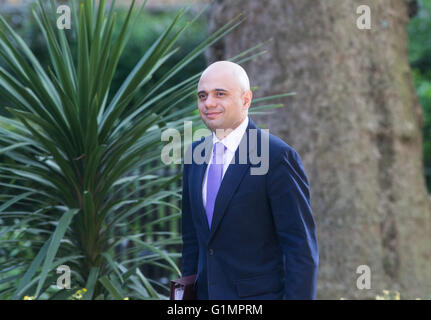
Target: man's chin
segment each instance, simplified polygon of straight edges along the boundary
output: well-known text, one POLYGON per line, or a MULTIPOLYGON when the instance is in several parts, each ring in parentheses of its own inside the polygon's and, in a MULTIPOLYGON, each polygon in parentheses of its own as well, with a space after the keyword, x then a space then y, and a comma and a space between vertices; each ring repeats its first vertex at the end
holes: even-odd
POLYGON ((223 127, 221 119, 206 119, 204 122, 209 129, 213 131, 217 129, 219 129, 223 127))

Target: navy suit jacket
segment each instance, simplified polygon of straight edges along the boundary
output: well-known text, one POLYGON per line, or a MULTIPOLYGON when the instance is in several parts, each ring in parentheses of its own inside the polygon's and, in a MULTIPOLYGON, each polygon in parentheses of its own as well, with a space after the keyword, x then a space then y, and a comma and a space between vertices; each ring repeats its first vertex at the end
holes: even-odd
MULTIPOLYGON (((202 184, 208 161, 198 165, 194 160, 191 164, 184 164, 183 173, 182 216, 182 236, 183 242, 181 271, 183 277, 198 273, 195 283, 198 299, 315 299, 318 263, 318 247, 315 226, 310 205, 309 185, 299 156, 295 150, 277 137, 269 134, 269 165, 267 173, 263 175, 253 175, 249 169, 260 166, 254 160, 240 161, 238 146, 234 158, 235 162, 228 166, 217 195, 211 228, 208 224, 202 198, 202 184)), ((256 127, 250 118, 246 132, 241 142, 247 145, 250 129, 257 131, 257 144, 249 147, 248 152, 261 152, 261 137, 265 132, 256 127)), ((194 152, 197 146, 203 147, 207 143, 212 145, 212 135, 204 139, 194 142, 187 152, 194 152)), ((208 160, 211 155, 203 151, 202 155, 208 160)))

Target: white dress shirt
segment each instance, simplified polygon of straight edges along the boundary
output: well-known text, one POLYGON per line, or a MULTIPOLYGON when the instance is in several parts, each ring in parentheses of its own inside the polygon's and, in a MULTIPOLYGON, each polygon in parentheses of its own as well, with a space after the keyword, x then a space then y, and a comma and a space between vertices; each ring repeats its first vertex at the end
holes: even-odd
MULTIPOLYGON (((226 148, 223 157, 223 178, 227 169, 233 158, 248 125, 249 120, 248 115, 240 125, 236 128, 229 134, 221 140, 218 139, 214 132, 212 133, 213 137, 213 146, 211 150, 215 149, 214 148, 214 143, 221 142, 226 148)), ((208 169, 212 162, 212 151, 211 151, 211 155, 204 177, 202 188, 202 195, 204 208, 206 207, 207 185, 207 181, 208 169)))

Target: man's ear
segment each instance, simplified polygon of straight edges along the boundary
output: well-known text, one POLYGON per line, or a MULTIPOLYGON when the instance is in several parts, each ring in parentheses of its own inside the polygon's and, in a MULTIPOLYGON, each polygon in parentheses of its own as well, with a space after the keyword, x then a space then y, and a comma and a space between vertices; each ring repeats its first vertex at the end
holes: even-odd
POLYGON ((243 95, 243 107, 244 109, 248 109, 250 106, 252 99, 252 92, 251 90, 247 90, 243 95))

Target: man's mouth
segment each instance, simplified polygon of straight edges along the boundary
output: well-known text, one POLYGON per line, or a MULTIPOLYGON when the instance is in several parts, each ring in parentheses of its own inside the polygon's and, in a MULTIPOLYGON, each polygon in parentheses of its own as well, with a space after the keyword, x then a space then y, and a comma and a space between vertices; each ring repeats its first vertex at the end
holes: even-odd
POLYGON ((207 116, 205 117, 212 119, 210 118, 215 118, 223 112, 212 112, 204 114, 207 116))

